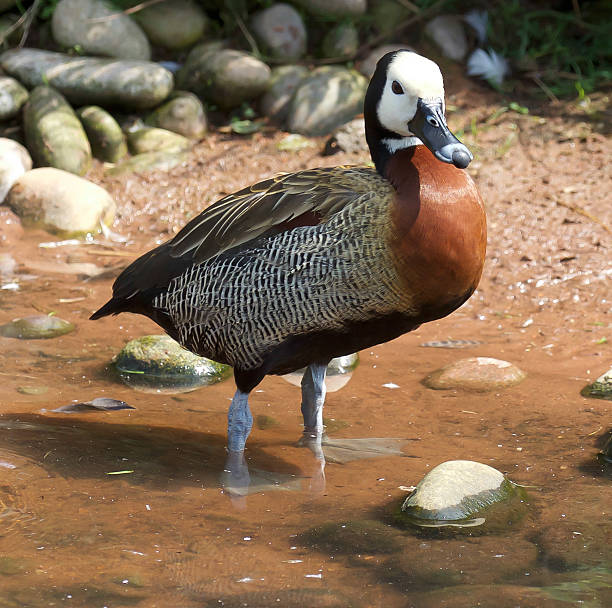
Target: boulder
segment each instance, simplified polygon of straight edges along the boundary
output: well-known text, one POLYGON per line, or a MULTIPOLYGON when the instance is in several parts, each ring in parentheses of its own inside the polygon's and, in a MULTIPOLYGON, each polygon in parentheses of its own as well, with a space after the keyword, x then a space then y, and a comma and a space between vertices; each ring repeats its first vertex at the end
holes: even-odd
POLYGON ((439 15, 427 23, 425 27, 425 31, 440 49, 445 56, 455 61, 462 61, 466 55, 468 48, 468 43, 462 19, 458 16, 452 15, 439 15))
POLYGON ((24 173, 32 168, 32 160, 27 150, 20 144, 13 140, 5 138, 0 138, 0 203, 3 202, 8 192, 16 180, 24 173))
POLYGON ((89 142, 81 123, 72 109, 63 96, 51 87, 42 85, 33 89, 24 110, 23 119, 25 136, 28 148, 36 164, 40 166, 50 166, 80 175, 84 175, 91 165, 91 150, 89 142))
POLYGON ((0 65, 5 71, 19 80, 30 89, 41 84, 47 84, 57 89, 74 105, 86 105, 93 104, 109 107, 121 107, 127 109, 147 109, 159 105, 172 91, 174 83, 172 73, 157 64, 145 61, 115 60, 90 57, 72 57, 65 54, 35 49, 22 48, 9 50, 0 55, 0 65))
POLYGON ((254 14, 251 23, 251 28, 254 35, 264 52, 274 58, 286 62, 290 62, 301 57, 306 52, 307 36, 306 29, 299 13, 290 5, 283 3, 277 3, 254 14))
POLYGON ((268 83, 267 89, 260 101, 260 109, 263 115, 268 117, 276 122, 281 123, 286 119, 289 109, 289 103, 295 91, 305 76, 309 73, 307 67, 296 65, 278 66, 272 70, 270 79, 268 83))
POLYGON ((97 106, 87 106, 78 110, 77 114, 83 125, 91 146, 93 155, 97 158, 106 162, 115 163, 127 154, 127 147, 124 135, 118 123, 108 112, 97 106))
POLYGON ((154 127, 145 127, 128 134, 128 145, 131 153, 136 155, 139 154, 162 151, 173 152, 180 152, 189 149, 192 145, 190 140, 178 134, 168 130, 154 127))
POLYGON ((27 100, 29 95, 27 90, 19 82, 13 78, 5 76, 0 76, 0 121, 9 120, 17 115, 27 100))
POLYGON ((165 103, 153 111, 146 119, 147 124, 174 132, 194 140, 202 139, 207 132, 207 119, 202 103, 195 94, 185 91, 175 91, 165 103))
POLYGON ((260 96, 265 90, 270 77, 270 68, 263 62, 242 51, 220 48, 219 44, 205 44, 196 46, 189 54, 185 63, 177 75, 177 87, 191 91, 204 99, 213 103, 224 109, 230 109, 240 106, 243 102, 250 101, 260 96))
POLYGON ((17 180, 7 196, 7 203, 23 221, 24 225, 39 227, 62 236, 77 236, 100 231, 100 223, 111 226, 115 212, 115 203, 111 196, 101 187, 71 173, 53 168, 39 168, 26 173, 17 180))
POLYGON ((492 391, 517 385, 525 379, 526 374, 516 366, 506 361, 487 357, 471 357, 473 358, 462 359, 445 366, 426 377, 423 382, 427 387, 438 390, 453 389, 463 389, 481 392, 492 391))
POLYGON ((150 45, 144 33, 134 20, 104 0, 60 0, 54 10, 51 23, 53 37, 58 44, 66 48, 80 47, 87 54, 108 56, 126 59, 146 60, 150 59, 150 45))
POLYGON ((296 0, 296 4, 301 6, 308 12, 314 15, 334 18, 343 17, 352 17, 362 15, 366 12, 367 4, 367 0, 296 0))
POLYGON ((343 59, 352 57, 357 51, 359 43, 358 31, 352 23, 340 23, 333 27, 325 36, 322 43, 322 53, 324 57, 335 59, 343 59))
POLYGON ((318 68, 301 81, 290 103, 287 123, 290 131, 310 136, 326 135, 341 125, 349 121, 357 114, 363 111, 363 105, 367 83, 366 79, 355 71, 339 67, 326 66, 318 68))
POLYGON ((208 24, 208 18, 200 6, 190 0, 167 0, 163 2, 147 5, 141 10, 134 14, 134 18, 145 32, 152 44, 172 50, 180 50, 190 47, 200 39, 204 33, 208 24))

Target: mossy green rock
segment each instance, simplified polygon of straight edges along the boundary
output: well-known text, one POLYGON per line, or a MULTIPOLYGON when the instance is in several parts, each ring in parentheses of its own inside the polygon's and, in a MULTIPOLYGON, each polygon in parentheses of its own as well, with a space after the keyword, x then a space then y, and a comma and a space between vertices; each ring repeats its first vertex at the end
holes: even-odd
POLYGON ((96 158, 107 162, 116 163, 127 154, 127 147, 125 138, 119 125, 112 115, 103 109, 97 106, 87 106, 78 110, 77 114, 83 125, 91 146, 93 154, 96 158))
POLYGON ((187 91, 175 91, 168 100, 149 115, 146 121, 151 126, 168 130, 193 140, 200 140, 207 132, 207 120, 203 105, 196 95, 187 91))
POLYGON ((518 491, 516 485, 506 479, 502 473, 487 465, 471 461, 457 460, 442 463, 433 469, 424 477, 401 507, 402 512, 416 525, 433 527, 456 524, 466 526, 483 524, 486 518, 476 518, 493 505, 507 500, 516 495, 518 491))
POLYGON ((612 401, 612 368, 602 375, 593 383, 585 387, 581 392, 582 396, 604 399, 612 401))
POLYGON ((190 148, 192 144, 190 140, 178 134, 164 129, 153 127, 146 127, 128 134, 128 144, 131 154, 138 154, 163 151, 179 152, 190 148))
POLYGON ((18 81, 13 78, 5 76, 0 76, 0 121, 8 120, 14 117, 20 112, 21 108, 26 102, 29 96, 28 91, 18 81))
POLYGON ((184 349, 175 341, 167 335, 150 335, 131 340, 114 359, 115 366, 124 382, 134 388, 147 392, 155 392, 176 393, 189 391, 224 380, 232 373, 230 367, 196 355, 184 349))
POLYGON ((356 53, 359 45, 359 38, 357 28, 351 23, 340 23, 332 28, 325 36, 322 43, 322 53, 324 57, 341 59, 351 57, 356 53))
POLYGON ((308 76, 301 81, 290 103, 287 123, 290 131, 309 136, 318 136, 328 134, 341 125, 351 120, 354 116, 362 111, 367 83, 366 79, 356 71, 334 66, 324 66, 316 69, 308 76))
POLYGON ((160 151, 137 154, 121 161, 106 171, 110 175, 121 175, 127 173, 144 173, 152 171, 168 171, 174 167, 186 161, 188 155, 186 151, 179 152, 163 150, 160 151))
POLYGON ((286 119, 289 109, 289 104, 296 89, 309 72, 305 66, 295 65, 287 65, 273 68, 266 90, 260 101, 260 108, 263 115, 268 117, 278 123, 282 123, 286 119))
POLYGON ((68 333, 74 330, 75 326, 69 322, 54 316, 39 315, 15 319, 9 323, 0 326, 0 335, 6 337, 22 339, 47 339, 57 337, 68 333))
POLYGON ((49 166, 79 175, 84 175, 90 167, 92 157, 90 145, 82 125, 71 107, 63 96, 51 87, 42 85, 35 88, 31 93, 28 101, 25 106, 23 117, 27 146, 35 163, 40 166, 49 166))

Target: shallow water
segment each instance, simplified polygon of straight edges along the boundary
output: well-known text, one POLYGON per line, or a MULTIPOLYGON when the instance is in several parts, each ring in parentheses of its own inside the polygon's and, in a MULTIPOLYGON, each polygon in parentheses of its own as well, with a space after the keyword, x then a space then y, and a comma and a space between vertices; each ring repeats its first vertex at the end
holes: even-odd
MULTIPOLYGON (((233 390, 232 380, 181 395, 139 393, 109 374, 109 361, 128 339, 156 330, 147 320, 129 314, 93 323, 85 319, 110 290, 110 279, 91 281, 60 274, 51 278, 17 278, 20 289, 1 292, 5 321, 24 310, 54 311, 78 325, 75 332, 50 340, 0 339, 2 358, 0 397, 0 606, 394 606, 608 606, 612 604, 611 470, 597 461, 598 444, 610 428, 610 402, 580 397, 580 390, 604 363, 595 345, 577 341, 569 330, 558 332, 544 311, 519 318, 481 314, 478 298, 450 318, 421 328, 391 343, 362 352, 360 364, 345 387, 328 395, 325 413, 330 427, 325 470, 311 451, 297 445, 300 435, 299 389, 281 378, 267 378, 252 396, 252 411, 263 422, 253 430, 246 454, 251 486, 225 472, 225 416, 233 390), (477 530, 432 535, 396 527, 393 515, 411 486, 440 461, 469 458, 494 466, 528 489, 529 515, 500 532, 485 535, 477 530), (527 381, 495 395, 428 390, 419 382, 431 371, 459 357, 483 355, 508 359, 528 371, 527 381), (52 413, 59 405, 105 397, 126 401, 134 410, 52 413), (424 348, 421 343, 470 339, 466 349, 424 348), (38 388, 42 394, 22 394, 23 387, 38 388), (377 437, 375 442, 347 442, 377 437)), ((21 243, 35 256, 35 235, 21 243)))

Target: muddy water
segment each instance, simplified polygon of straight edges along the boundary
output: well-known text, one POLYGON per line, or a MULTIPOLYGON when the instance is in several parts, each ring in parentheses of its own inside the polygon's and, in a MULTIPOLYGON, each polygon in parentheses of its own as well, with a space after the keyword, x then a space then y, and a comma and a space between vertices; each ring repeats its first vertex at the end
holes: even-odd
MULTIPOLYGON (((610 367, 610 233, 587 218, 555 205, 545 194, 578 179, 575 169, 587 146, 601 146, 597 162, 607 153, 602 143, 588 142, 574 150, 562 144, 526 173, 526 151, 477 169, 476 177, 488 203, 491 232, 489 263, 480 289, 468 304, 449 318, 361 354, 361 363, 345 387, 328 395, 325 413, 331 439, 398 438, 404 441, 386 454, 361 453, 355 460, 329 451, 323 480, 320 463, 308 449, 296 445, 300 435, 299 389, 280 378, 266 378, 252 397, 252 413, 273 421, 253 430, 246 454, 251 480, 250 492, 232 485, 224 472, 226 413, 234 389, 231 380, 184 395, 141 394, 118 382, 109 370, 109 359, 131 338, 159 331, 149 320, 131 314, 90 323, 86 318, 107 299, 117 268, 175 230, 196 206, 203 186, 195 184, 204 159, 214 196, 276 169, 338 163, 311 157, 278 158, 263 138, 257 142, 261 163, 247 175, 226 174, 240 158, 235 146, 224 165, 210 149, 197 152, 193 163, 169 175, 106 182, 123 206, 114 229, 130 237, 127 244, 109 242, 41 248, 51 235, 33 231, 7 248, 19 263, 16 277, 4 277, 1 284, 19 286, 0 290, 1 322, 29 314, 54 312, 78 326, 75 332, 52 340, 0 340, 0 606, 166 607, 235 606, 357 607, 586 606, 597 608, 612 605, 612 472, 596 461, 597 447, 612 427, 609 402, 580 397, 580 389, 610 367), (493 466, 527 488, 530 503, 527 517, 494 534, 427 535, 396 527, 393 515, 411 486, 438 463, 453 459, 473 459, 493 466), (428 390, 419 382, 434 369, 465 356, 490 356, 513 361, 529 374, 521 385, 498 393, 480 394, 428 390), (50 412, 60 405, 106 396, 128 402, 135 410, 62 414, 50 412), (569 153, 569 169, 556 185, 541 180, 555 154, 569 153), (463 350, 421 347, 421 343, 449 339, 481 342, 463 350), (91 262, 109 271, 98 278, 85 278, 67 264, 91 262), (525 197, 513 189, 521 178, 544 194, 525 197), (549 201, 549 208, 533 205, 533 200, 549 201)), ((593 166, 579 179, 592 185, 584 200, 593 215, 607 212, 593 166)))

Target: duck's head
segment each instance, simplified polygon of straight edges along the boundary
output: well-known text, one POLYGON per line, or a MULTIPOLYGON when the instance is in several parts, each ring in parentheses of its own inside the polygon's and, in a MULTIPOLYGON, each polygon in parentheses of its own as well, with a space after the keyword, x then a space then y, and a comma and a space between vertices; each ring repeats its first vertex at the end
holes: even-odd
POLYGON ((452 134, 447 125, 444 113, 445 108, 443 79, 438 64, 407 49, 386 54, 379 61, 366 94, 364 112, 366 124, 366 136, 375 163, 380 172, 390 156, 399 150, 421 143, 428 147, 439 160, 462 169, 466 168, 473 158, 469 150, 452 134))

